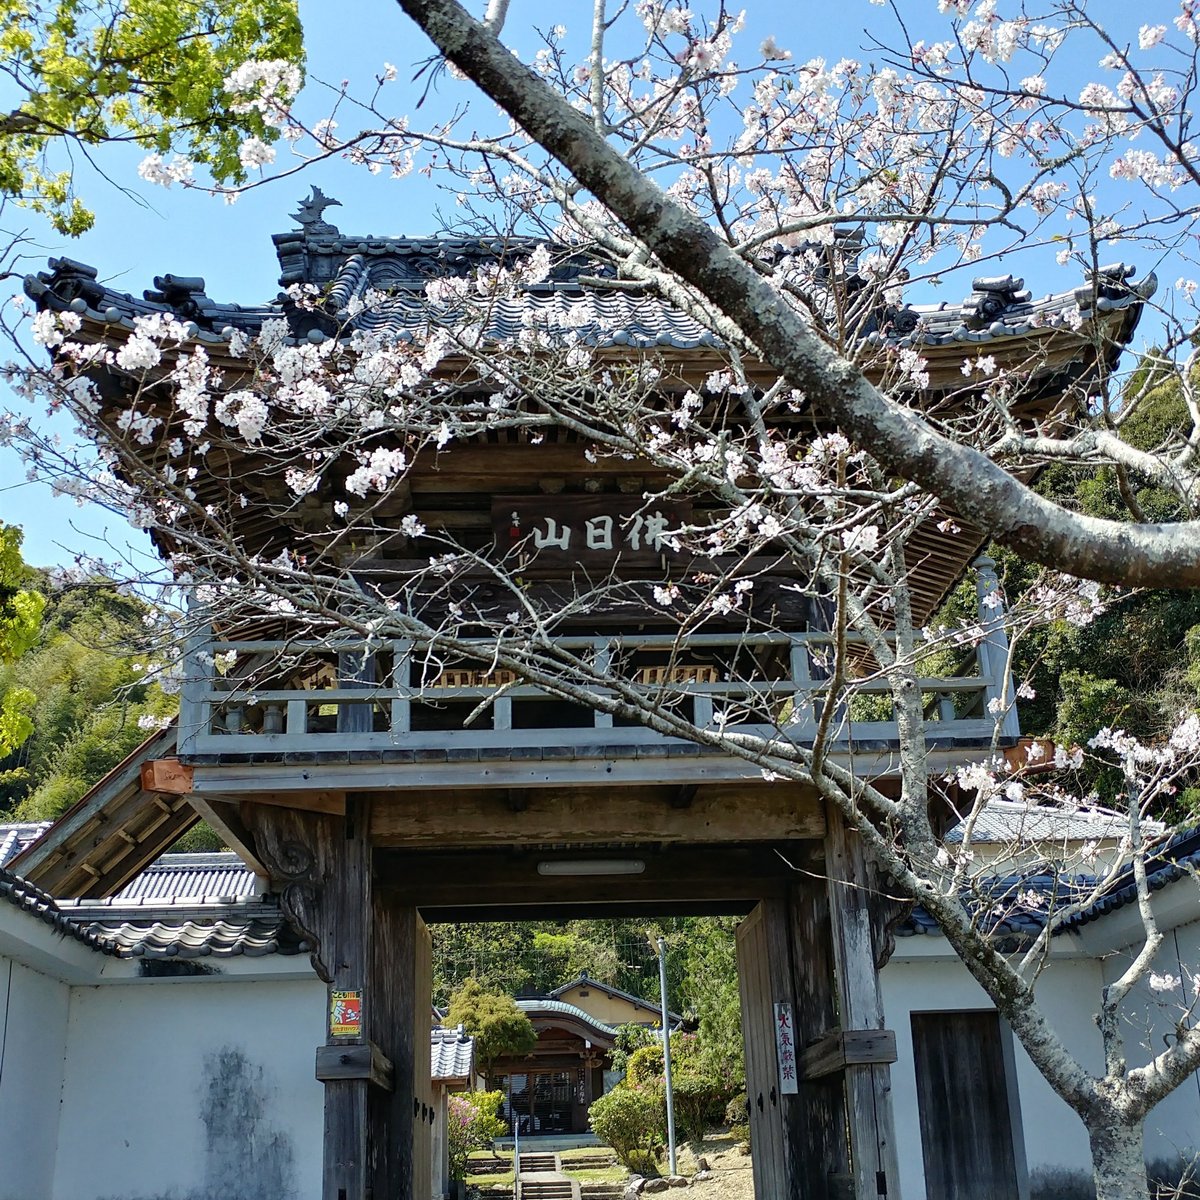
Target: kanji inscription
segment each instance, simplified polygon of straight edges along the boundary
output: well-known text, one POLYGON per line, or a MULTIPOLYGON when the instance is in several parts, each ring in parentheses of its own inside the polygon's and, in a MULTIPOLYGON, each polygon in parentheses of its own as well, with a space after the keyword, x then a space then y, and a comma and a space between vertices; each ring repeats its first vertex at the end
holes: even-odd
POLYGON ((648 501, 636 496, 556 496, 497 497, 492 500, 492 520, 498 548, 504 553, 516 552, 544 565, 581 561, 590 564, 635 560, 657 560, 663 556, 674 557, 681 552, 677 531, 691 519, 691 506, 687 503, 648 501))

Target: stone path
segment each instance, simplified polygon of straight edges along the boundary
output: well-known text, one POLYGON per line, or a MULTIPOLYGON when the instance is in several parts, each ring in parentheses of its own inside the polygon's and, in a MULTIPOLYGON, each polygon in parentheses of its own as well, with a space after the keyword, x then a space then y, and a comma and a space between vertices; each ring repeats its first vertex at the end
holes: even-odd
POLYGON ((571 1180, 558 1169, 559 1164, 555 1153, 520 1153, 517 1175, 519 1183, 521 1200, 581 1200, 578 1183, 571 1180))

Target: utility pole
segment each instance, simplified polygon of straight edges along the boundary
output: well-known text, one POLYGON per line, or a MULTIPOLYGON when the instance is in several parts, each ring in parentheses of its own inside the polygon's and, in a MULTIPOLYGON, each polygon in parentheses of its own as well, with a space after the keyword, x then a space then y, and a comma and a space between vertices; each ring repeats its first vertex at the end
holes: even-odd
POLYGON ((670 1026, 668 1006, 666 966, 666 940, 660 936, 657 940, 659 956, 661 1008, 664 1059, 669 1161, 669 1170, 671 1175, 678 1175, 671 1066, 670 1039, 670 1026))

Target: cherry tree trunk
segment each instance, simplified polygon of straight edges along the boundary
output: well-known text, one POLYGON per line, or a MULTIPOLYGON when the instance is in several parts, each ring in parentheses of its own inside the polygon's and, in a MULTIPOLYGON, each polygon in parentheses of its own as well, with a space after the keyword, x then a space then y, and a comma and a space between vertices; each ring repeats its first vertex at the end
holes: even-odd
POLYGON ((1097 1200, 1148 1200, 1149 1193, 1144 1156, 1144 1128, 1142 1122, 1130 1125, 1111 1119, 1101 1125, 1094 1126, 1089 1122, 1089 1132, 1097 1200))

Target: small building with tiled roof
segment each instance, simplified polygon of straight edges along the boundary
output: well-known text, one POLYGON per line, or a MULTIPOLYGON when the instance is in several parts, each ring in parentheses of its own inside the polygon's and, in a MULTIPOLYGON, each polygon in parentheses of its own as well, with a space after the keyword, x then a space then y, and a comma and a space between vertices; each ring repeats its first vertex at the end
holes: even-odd
POLYGON ((448 1135, 449 1099, 454 1092, 473 1090, 477 1083, 474 1040, 461 1025, 453 1028, 434 1026, 430 1032, 430 1069, 434 1118, 432 1132, 432 1177, 434 1198, 450 1195, 452 1182, 450 1176, 448 1135))
POLYGON ((492 1066, 487 1083, 505 1094, 504 1115, 511 1129, 518 1128, 522 1136, 582 1133, 589 1129, 587 1109, 606 1089, 606 1072, 611 1064, 610 1055, 616 1041, 617 1030, 576 1005, 551 997, 516 999, 517 1006, 529 1019, 538 1037, 534 1048, 526 1055, 501 1057, 492 1066))
MULTIPOLYGON (((585 970, 573 979, 547 993, 550 998, 565 1001, 582 1009, 607 1025, 615 1027, 625 1024, 661 1027, 662 1014, 660 1005, 594 978, 585 970)), ((668 1018, 674 1028, 682 1019, 680 1015, 668 1010, 668 1018)))

